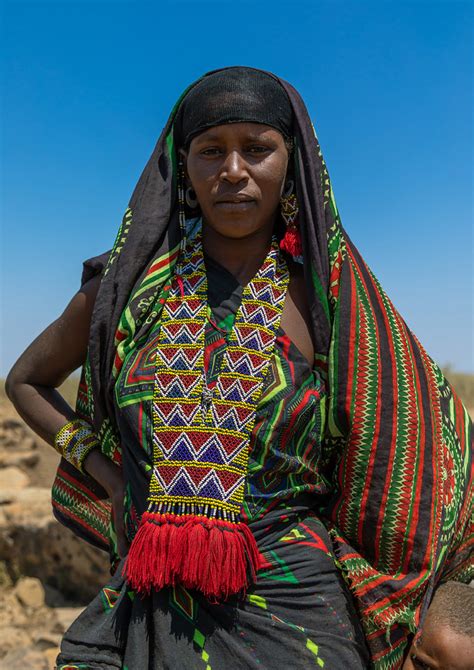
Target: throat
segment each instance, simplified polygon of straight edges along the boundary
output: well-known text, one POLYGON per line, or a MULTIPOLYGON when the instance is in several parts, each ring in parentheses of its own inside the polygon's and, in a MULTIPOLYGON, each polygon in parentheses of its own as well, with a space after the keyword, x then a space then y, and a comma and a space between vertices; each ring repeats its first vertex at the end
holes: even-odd
POLYGON ((240 285, 245 286, 255 275, 267 256, 271 245, 271 234, 256 236, 240 239, 227 238, 205 227, 203 227, 203 249, 206 256, 227 270, 237 281, 240 285))

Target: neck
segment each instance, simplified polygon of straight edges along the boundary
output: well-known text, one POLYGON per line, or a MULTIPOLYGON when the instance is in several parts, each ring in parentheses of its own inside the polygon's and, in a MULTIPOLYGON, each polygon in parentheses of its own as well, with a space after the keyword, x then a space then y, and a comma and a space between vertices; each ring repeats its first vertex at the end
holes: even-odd
POLYGON ((238 280, 240 284, 245 285, 253 278, 267 256, 272 241, 272 229, 266 229, 248 237, 240 239, 236 239, 225 237, 204 223, 203 228, 203 248, 206 254, 223 266, 238 280))

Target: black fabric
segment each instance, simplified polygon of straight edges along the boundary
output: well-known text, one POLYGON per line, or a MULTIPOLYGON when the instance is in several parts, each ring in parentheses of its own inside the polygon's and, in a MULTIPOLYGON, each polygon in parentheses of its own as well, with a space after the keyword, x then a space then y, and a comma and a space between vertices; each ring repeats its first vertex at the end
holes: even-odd
POLYGON ((227 269, 208 255, 204 254, 206 268, 206 272, 208 279, 208 305, 213 310, 217 308, 218 320, 226 316, 221 314, 220 306, 224 302, 226 304, 233 294, 239 294, 240 300, 243 291, 243 287, 232 273, 227 269))
POLYGON ((58 670, 68 670, 75 667, 85 670, 203 670, 207 667, 216 670, 269 670, 277 667, 298 670, 313 668, 362 670, 368 667, 369 658, 363 632, 346 585, 338 570, 327 531, 319 519, 309 511, 303 497, 280 509, 272 510, 263 519, 251 523, 250 527, 267 562, 259 572, 257 582, 244 599, 234 596, 224 603, 210 603, 202 594, 179 587, 163 589, 146 597, 133 596, 122 575, 122 563, 114 576, 65 633, 57 661, 58 670))
POLYGON ((293 114, 289 98, 283 87, 274 77, 253 68, 236 67, 214 72, 205 77, 190 91, 181 104, 175 123, 175 139, 178 146, 187 148, 193 137, 206 129, 216 125, 241 122, 249 122, 265 124, 273 127, 280 131, 285 138, 292 137, 293 114))

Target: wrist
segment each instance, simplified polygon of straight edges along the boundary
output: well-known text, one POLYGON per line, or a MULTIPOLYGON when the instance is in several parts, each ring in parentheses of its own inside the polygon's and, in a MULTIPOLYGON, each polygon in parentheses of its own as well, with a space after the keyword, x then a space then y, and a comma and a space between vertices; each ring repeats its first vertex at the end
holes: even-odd
POLYGON ((90 424, 81 419, 75 419, 62 427, 54 437, 54 447, 62 456, 66 460, 84 474, 84 463, 89 454, 93 451, 99 450, 100 446, 99 441, 90 424))
POLYGON ((86 473, 100 484, 111 497, 122 481, 121 469, 113 463, 98 449, 92 449, 87 455, 83 462, 83 468, 86 473))
POLYGON ((94 473, 97 469, 97 464, 103 457, 99 447, 95 447, 90 450, 85 456, 82 463, 82 468, 85 473, 91 476, 94 476, 94 473))

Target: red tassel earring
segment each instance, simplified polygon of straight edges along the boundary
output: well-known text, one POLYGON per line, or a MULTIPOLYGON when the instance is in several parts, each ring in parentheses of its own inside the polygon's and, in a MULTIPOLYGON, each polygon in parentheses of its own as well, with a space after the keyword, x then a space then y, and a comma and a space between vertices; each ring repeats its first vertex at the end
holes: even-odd
POLYGON ((294 184, 291 180, 286 183, 286 188, 280 200, 281 213, 286 225, 286 229, 285 234, 280 243, 280 248, 292 256, 296 260, 302 260, 303 251, 301 237, 298 222, 298 217, 299 209, 296 194, 293 192, 294 184))

